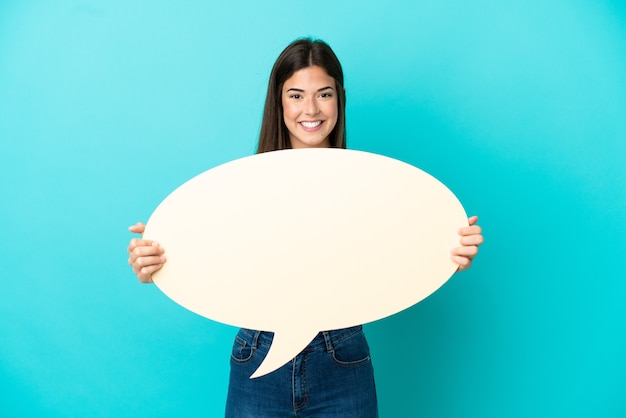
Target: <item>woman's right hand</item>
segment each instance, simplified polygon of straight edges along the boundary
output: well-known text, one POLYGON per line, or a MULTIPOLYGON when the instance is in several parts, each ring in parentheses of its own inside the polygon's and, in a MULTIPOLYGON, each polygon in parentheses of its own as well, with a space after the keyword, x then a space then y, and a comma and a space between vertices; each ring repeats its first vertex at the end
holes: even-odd
MULTIPOLYGON (((152 274, 161 268, 166 260, 163 250, 156 241, 145 240, 138 238, 132 238, 128 247, 129 258, 128 262, 141 283, 152 283, 152 274)), ((140 234, 144 234, 145 224, 139 222, 133 226, 129 227, 129 231, 140 234)))

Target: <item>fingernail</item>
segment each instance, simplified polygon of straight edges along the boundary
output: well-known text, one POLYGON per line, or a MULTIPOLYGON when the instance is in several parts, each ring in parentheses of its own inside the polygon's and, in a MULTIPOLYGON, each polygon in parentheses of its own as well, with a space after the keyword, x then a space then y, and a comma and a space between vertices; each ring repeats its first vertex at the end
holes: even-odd
POLYGON ((159 246, 158 242, 154 241, 152 242, 152 246, 156 246, 155 247, 159 246))

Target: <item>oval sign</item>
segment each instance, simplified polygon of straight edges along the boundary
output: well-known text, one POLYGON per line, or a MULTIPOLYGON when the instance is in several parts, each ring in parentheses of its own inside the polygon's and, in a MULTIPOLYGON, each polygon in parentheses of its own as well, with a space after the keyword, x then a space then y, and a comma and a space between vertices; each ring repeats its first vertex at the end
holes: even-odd
POLYGON ((251 377, 259 377, 280 367, 298 354, 320 331, 342 328, 374 321, 404 310, 430 295, 446 282, 458 267, 450 258, 450 250, 459 245, 458 228, 468 224, 464 208, 451 191, 429 174, 401 161, 367 152, 338 149, 299 149, 268 152, 236 160, 211 169, 186 182, 172 193, 158 206, 147 223, 144 238, 158 241, 165 249, 168 261, 153 277, 155 284, 169 297, 187 309, 210 319, 235 326, 275 332, 274 341, 266 359, 251 377))

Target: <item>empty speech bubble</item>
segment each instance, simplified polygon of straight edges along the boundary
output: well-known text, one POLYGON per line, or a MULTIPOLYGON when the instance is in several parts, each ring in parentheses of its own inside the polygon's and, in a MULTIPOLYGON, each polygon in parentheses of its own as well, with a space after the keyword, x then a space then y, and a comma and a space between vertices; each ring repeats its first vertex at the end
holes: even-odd
POLYGON ((376 154, 342 149, 299 149, 269 152, 235 160, 206 171, 177 188, 156 209, 147 223, 144 238, 158 241, 165 248, 168 260, 153 277, 155 284, 169 297, 187 309, 210 319, 235 326, 274 332, 275 336, 267 357, 251 377, 258 377, 278 369, 303 350, 319 331, 337 329, 374 321, 404 310, 430 295, 445 283, 459 267, 450 258, 450 250, 459 245, 458 228, 467 224, 466 212, 452 192, 434 177, 406 163, 376 154))

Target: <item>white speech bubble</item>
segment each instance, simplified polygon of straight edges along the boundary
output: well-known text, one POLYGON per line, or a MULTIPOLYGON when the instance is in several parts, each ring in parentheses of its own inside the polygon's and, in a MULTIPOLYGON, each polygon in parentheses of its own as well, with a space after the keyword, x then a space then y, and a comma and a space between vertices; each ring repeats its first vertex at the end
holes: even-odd
POLYGON ((430 295, 446 282, 459 267, 450 258, 450 250, 459 245, 458 228, 467 224, 466 212, 452 192, 432 176, 410 165, 391 158, 365 152, 339 149, 302 149, 269 152, 232 161, 202 173, 176 189, 158 206, 147 223, 144 238, 158 240, 165 250, 168 261, 153 277, 154 282, 169 297, 187 309, 210 319, 235 326, 274 332, 274 340, 265 360, 251 377, 258 377, 276 370, 303 350, 319 331, 337 329, 374 321, 404 310, 430 295))

